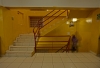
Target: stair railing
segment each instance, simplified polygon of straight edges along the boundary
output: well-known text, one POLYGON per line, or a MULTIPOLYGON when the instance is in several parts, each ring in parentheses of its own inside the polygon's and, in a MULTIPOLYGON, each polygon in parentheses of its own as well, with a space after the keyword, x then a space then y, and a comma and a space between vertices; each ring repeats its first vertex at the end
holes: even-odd
MULTIPOLYGON (((38 23, 36 23, 36 24, 33 28, 34 37, 35 43, 35 52, 36 50, 36 45, 37 37, 39 37, 40 33, 39 34, 40 26, 43 22, 40 24, 40 20, 46 17, 47 16, 53 12, 55 10, 53 10, 50 12, 42 18, 39 20, 38 19, 38 23), (35 28, 38 24, 37 30, 35 32, 35 28)), ((51 16, 47 19, 45 21, 47 20, 60 11, 60 10, 56 12, 51 16)))
POLYGON ((42 28, 44 26, 40 27, 41 24, 43 24, 43 22, 47 21, 49 19, 59 12, 61 10, 59 10, 53 14, 51 15, 53 16, 51 16, 41 23, 40 22, 39 23, 40 19, 37 24, 39 27, 37 28, 36 33, 39 32, 40 28, 42 28))
POLYGON ((47 23, 42 27, 40 29, 42 28, 51 22, 62 14, 67 10, 64 11, 57 16, 47 23))
POLYGON ((69 36, 69 39, 67 44, 59 49, 59 50, 56 51, 56 53, 60 51, 61 50, 63 50, 64 53, 64 51, 68 52, 69 52, 69 49, 71 36, 69 36), (66 47, 66 49, 65 50, 62 49, 64 48, 66 47))
MULTIPOLYGON (((57 16, 47 23, 41 27, 38 28, 36 32, 38 35, 38 33, 41 34, 39 32, 41 28, 42 28, 51 22, 62 14, 67 10, 64 11, 57 16)), ((42 22, 41 24, 43 24, 43 22, 44 22, 50 18, 49 16, 49 18, 42 22)), ((60 11, 61 10, 57 11, 55 14, 54 12, 54 15, 60 11)), ((53 16, 52 14, 51 18, 53 16)))
POLYGON ((40 24, 40 20, 44 18, 54 11, 55 10, 52 11, 45 16, 39 20, 38 19, 38 24, 37 22, 33 29, 34 36, 35 44, 35 52, 36 50, 36 43, 37 39, 40 35, 40 29, 42 28, 51 22, 62 14, 66 11, 66 10, 61 13, 53 19, 41 27, 41 24, 44 24, 42 23, 46 21, 53 16, 61 10, 59 10, 56 12, 51 16, 41 23, 40 24), (37 29, 36 30, 35 32, 35 27, 38 25, 37 29))

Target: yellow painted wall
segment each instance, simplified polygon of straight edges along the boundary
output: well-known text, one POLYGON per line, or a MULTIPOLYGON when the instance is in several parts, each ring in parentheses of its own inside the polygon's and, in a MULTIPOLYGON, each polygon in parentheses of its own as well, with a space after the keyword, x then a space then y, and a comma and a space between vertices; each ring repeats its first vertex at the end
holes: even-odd
POLYGON ((79 19, 80 20, 76 23, 77 25, 77 30, 76 28, 77 32, 76 30, 76 35, 78 39, 78 48, 79 52, 88 52, 89 50, 90 45, 91 41, 90 43, 91 37, 91 27, 92 23, 88 23, 86 22, 86 18, 83 18, 79 19))
POLYGON ((74 27, 69 27, 69 24, 66 24, 67 21, 66 21, 58 27, 47 34, 46 36, 56 36, 63 35, 63 36, 67 35, 68 32, 70 32, 70 35, 75 34, 76 30, 76 25, 75 23, 74 27))
MULTIPOLYGON (((92 52, 97 53, 98 51, 98 39, 100 35, 100 20, 97 20, 97 14, 100 14, 100 9, 97 9, 97 10, 93 12, 92 16, 93 20, 91 31, 92 31, 91 36, 92 36, 91 40, 91 44, 90 49, 92 52)), ((100 52, 100 47, 99 50, 100 52)))
MULTIPOLYGON (((1 38, 3 37, 3 13, 2 13, 2 7, 0 7, 0 38, 1 40, 0 40, 0 54, 2 53, 2 45, 3 45, 2 40, 1 38)), ((1 56, 1 55, 0 56, 1 56)))
MULTIPOLYGON (((2 50, 1 51, 3 55, 6 51, 7 50, 8 50, 9 45, 13 44, 12 43, 15 39, 15 38, 19 36, 19 34, 26 33, 32 33, 32 31, 33 29, 29 27, 29 16, 43 16, 47 14, 47 11, 32 11, 25 9, 13 9, 9 10, 5 8, 1 7, 0 8, 0 30, 1 44, 1 48, 2 50), (24 14, 18 14, 18 10, 19 11, 22 13, 24 14)), ((93 22, 91 23, 86 23, 85 18, 80 18, 77 23, 76 22, 74 27, 69 27, 68 23, 67 25, 66 22, 60 26, 48 33, 46 36, 62 35, 67 35, 67 34, 69 31, 72 36, 72 34, 76 34, 76 35, 79 41, 79 51, 82 52, 86 52, 91 50, 92 51, 96 53, 97 53, 98 49, 98 38, 100 34, 100 20, 98 21, 96 20, 96 16, 100 11, 100 9, 97 10, 93 12, 93 15, 92 13, 90 17, 94 18, 93 19, 93 22)), ((66 14, 66 13, 62 15, 62 17, 67 15, 66 14)))
MULTIPOLYGON (((18 10, 20 9, 10 9, 10 10, 6 8, 2 7, 0 7, 0 30, 1 44, 1 51, 2 55, 5 54, 6 50, 8 50, 9 47, 12 43, 13 45, 13 42, 16 38, 17 36, 18 38, 19 34, 30 33, 32 33, 33 29, 34 28, 30 28, 29 25, 29 16, 44 16, 49 12, 45 11, 40 12, 42 11, 35 11, 35 13, 32 11, 24 9, 18 10), (18 11, 20 11, 22 14, 19 13, 18 15, 18 11)), ((65 14, 62 14, 62 16, 66 16, 66 12, 65 14)))
MULTIPOLYGON (((91 23, 86 23, 86 18, 82 18, 78 19, 79 20, 75 23, 73 24, 75 24, 74 27, 69 27, 69 24, 66 24, 66 22, 60 26, 48 33, 46 36, 52 36, 50 35, 54 36, 59 35, 57 36, 62 35, 67 35, 68 32, 70 32, 71 37, 74 33, 77 37, 79 42, 78 44, 78 48, 79 52, 88 52, 89 50, 90 41, 91 37, 91 23)), ((71 48, 72 43, 70 46, 71 48)))
MULTIPOLYGON (((13 24, 15 32, 13 33, 15 33, 14 37, 17 37, 19 34, 24 33, 32 33, 33 32, 33 28, 29 27, 29 16, 44 16, 50 12, 51 11, 31 11, 28 9, 11 9, 12 15, 13 19, 14 18, 13 22, 15 23, 13 24), (18 10, 19 11, 22 13, 24 14, 18 14, 18 10), (19 32, 19 30, 20 30, 20 31, 19 32)), ((67 12, 66 12, 61 15, 59 16, 66 16, 67 14, 67 12)), ((47 16, 50 16, 56 12, 57 11, 59 10, 57 10, 55 11, 49 15, 47 16)), ((56 16, 62 12, 61 10, 60 12, 55 15, 56 16)), ((46 23, 52 19, 51 17, 50 19, 45 22, 46 23)), ((49 17, 45 18, 44 19, 44 20, 48 18, 49 17)), ((55 20, 52 22, 56 22, 56 20, 55 20)), ((57 19, 58 21, 58 18, 57 19)))
POLYGON ((1 43, 1 53, 2 55, 5 54, 6 50, 8 50, 10 44, 11 45, 13 41, 13 35, 12 31, 13 27, 12 29, 12 23, 11 14, 10 10, 7 9, 3 7, 0 7, 0 9, 2 12, 0 14, 1 18, 0 16, 0 29, 1 43))

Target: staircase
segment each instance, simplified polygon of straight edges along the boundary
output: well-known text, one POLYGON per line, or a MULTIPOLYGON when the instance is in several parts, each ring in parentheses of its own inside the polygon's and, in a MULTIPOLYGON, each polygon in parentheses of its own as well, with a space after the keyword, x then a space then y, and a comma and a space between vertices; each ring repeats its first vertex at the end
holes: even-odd
MULTIPOLYGON (((35 39, 35 48, 36 52, 44 52, 48 53, 46 52, 51 52, 52 50, 56 50, 56 51, 66 45, 67 45, 68 42, 70 42, 70 40, 65 41, 63 40, 57 41, 59 40, 55 41, 54 39, 48 41, 43 39, 41 41, 41 36, 42 38, 46 36, 45 35, 56 28, 64 23, 66 23, 67 19, 66 16, 59 19, 57 19, 59 16, 67 11, 67 18, 68 16, 68 11, 67 10, 61 11, 61 13, 60 10, 58 10, 58 11, 54 13, 54 14, 50 16, 45 20, 42 22, 40 22, 41 19, 37 21, 39 22, 35 25, 38 25, 34 27, 33 30, 34 35, 35 39), (50 22, 46 22, 49 18, 53 17, 54 18, 48 21, 50 22), (60 12, 60 13, 56 16, 55 17, 56 13, 58 13, 59 12, 60 12), (51 22, 55 20, 59 20, 56 22, 51 22), (43 24, 42 28, 41 26, 40 23, 41 24, 43 24), (50 44, 45 44, 48 42, 50 44), (60 42, 62 44, 57 44, 60 42), (56 48, 55 46, 56 44, 56 48), (58 45, 60 46, 57 46, 58 45), (37 50, 38 48, 38 51, 37 50)), ((43 19, 53 12, 55 10, 52 11, 42 18, 43 19)), ((67 50, 65 49, 69 50, 69 47, 65 47, 64 49, 67 50)), ((68 37, 70 37, 69 35, 68 37)))
MULTIPOLYGON (((49 16, 48 15, 52 13, 54 10, 53 10, 45 16, 43 18, 48 16, 48 18, 41 23, 40 21, 41 19, 38 21, 33 29, 33 34, 22 34, 18 37, 16 39, 10 47, 9 45, 9 50, 6 51, 6 55, 4 56, 13 57, 30 57, 36 52, 37 46, 38 41, 39 43, 40 37, 40 36, 44 36, 45 35, 59 26, 67 21, 67 18, 64 17, 64 18, 58 20, 58 22, 52 23, 50 23, 62 14, 66 12, 67 11, 68 14, 68 11, 66 10, 65 10, 60 13, 56 16, 55 15, 61 10, 56 11, 58 12, 53 13, 53 15, 49 16), (48 22, 46 24, 45 21, 46 21, 50 18, 53 17, 54 15, 54 18, 48 22), (40 24, 44 24, 43 25, 41 28, 40 24), (38 24, 38 27, 35 27, 37 26, 38 24), (50 24, 49 26, 47 25, 50 24)), ((55 41, 53 43, 55 46, 57 44, 58 46, 58 43, 54 43, 55 41)), ((68 43, 68 41, 66 42, 65 40, 64 44, 68 43)), ((60 44, 60 49, 62 47, 60 44)), ((61 41, 56 41, 59 42, 63 42, 61 41)), ((53 45, 54 48, 53 49, 56 47, 54 46, 53 45)), ((45 52, 47 52, 46 50, 45 52)))
POLYGON ((40 32, 41 36, 47 35, 46 34, 60 26, 64 23, 66 23, 67 19, 68 18, 64 17, 58 21, 54 23, 50 23, 50 24, 41 29, 40 28, 40 32))
POLYGON ((22 34, 18 37, 17 37, 13 44, 14 45, 9 46, 9 50, 6 51, 6 56, 9 57, 31 57, 34 53, 35 51, 34 50, 35 46, 34 41, 34 35, 32 34, 22 34))

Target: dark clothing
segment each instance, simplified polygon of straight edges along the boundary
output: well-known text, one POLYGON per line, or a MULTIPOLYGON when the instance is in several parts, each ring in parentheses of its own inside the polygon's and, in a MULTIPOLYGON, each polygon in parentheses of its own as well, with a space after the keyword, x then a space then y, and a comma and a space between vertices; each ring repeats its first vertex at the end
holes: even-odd
POLYGON ((78 41, 76 37, 74 35, 72 38, 72 44, 73 42, 72 47, 72 52, 77 50, 77 43, 78 41))

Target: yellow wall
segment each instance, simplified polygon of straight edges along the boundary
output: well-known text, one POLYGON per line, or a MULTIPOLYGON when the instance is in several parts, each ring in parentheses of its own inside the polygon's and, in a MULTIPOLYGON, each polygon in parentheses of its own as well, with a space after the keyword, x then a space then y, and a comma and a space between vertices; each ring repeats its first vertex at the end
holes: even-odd
MULTIPOLYGON (((34 28, 29 27, 29 16, 44 16, 49 12, 47 11, 31 11, 27 9, 20 9, 22 10, 18 9, 10 9, 10 10, 6 8, 2 7, 0 7, 0 30, 1 44, 1 53, 4 54, 5 54, 6 50, 8 50, 9 47, 12 43, 13 45, 13 42, 16 38, 17 36, 18 38, 19 34, 30 33, 32 33, 33 29, 34 28), (22 14, 19 13, 18 15, 18 12, 19 10, 22 14)), ((66 16, 66 11, 65 13, 60 16, 66 16)), ((57 16, 57 15, 58 14, 54 15, 57 16)))
MULTIPOLYGON (((3 18, 2 7, 0 7, 0 38, 4 37, 3 36, 3 18)), ((0 41, 1 42, 0 45, 0 55, 2 52, 1 48, 2 50, 2 45, 3 45, 1 41, 2 41, 2 38, 0 41)))
POLYGON ((76 30, 76 35, 79 41, 78 42, 78 50, 81 52, 88 52, 89 50, 91 37, 91 27, 92 23, 88 23, 86 22, 86 18, 83 18, 79 19, 80 20, 76 23, 77 25, 77 30, 76 28, 77 32, 76 30))
POLYGON ((76 30, 76 25, 75 23, 74 27, 69 27, 69 24, 66 24, 67 21, 63 21, 65 22, 58 27, 47 34, 46 36, 53 36, 51 35, 56 36, 57 34, 57 36, 61 35, 65 35, 63 36, 67 35, 68 32, 70 32, 70 35, 75 34, 76 30))
POLYGON ((5 54, 6 50, 8 50, 10 44, 11 45, 13 41, 13 40, 12 36, 13 38, 12 28, 13 30, 12 25, 11 13, 10 10, 7 9, 3 7, 0 7, 0 9, 2 12, 0 14, 1 18, 0 16, 1 20, 0 18, 0 29, 1 43, 1 53, 2 55, 5 54))
MULTIPOLYGON (((13 21, 15 23, 13 24, 14 26, 15 33, 14 31, 15 35, 13 36, 17 37, 19 35, 17 34, 26 33, 32 33, 33 32, 33 28, 29 27, 29 16, 44 16, 51 11, 31 11, 28 9, 11 9, 12 15, 14 19, 13 21), (18 14, 18 10, 19 11, 22 13, 24 14, 18 14)), ((59 16, 66 16, 67 14, 67 12, 66 12, 61 15, 59 16)), ((49 15, 47 16, 50 16, 57 11, 59 10, 57 10, 55 11, 49 15)), ((61 10, 60 12, 55 15, 56 16, 62 12, 61 10)), ((52 19, 51 17, 49 20, 44 23, 46 23, 52 19)), ((49 17, 45 18, 44 20, 48 18, 49 17)), ((53 21, 54 22, 57 20, 53 21)), ((58 21, 58 18, 57 19, 58 21)))
MULTIPOLYGON (((68 32, 70 32, 71 37, 74 33, 77 37, 79 42, 78 43, 78 48, 79 52, 85 52, 89 51, 89 48, 91 36, 91 23, 86 23, 86 18, 81 18, 79 19, 78 20, 75 24, 74 22, 74 27, 69 27, 69 24, 66 24, 66 22, 58 27, 47 34, 46 36, 52 36, 50 35, 54 36, 59 35, 57 36, 62 35, 67 35, 68 32)), ((71 48, 72 43, 70 46, 71 48)))
MULTIPOLYGON (((9 10, 3 7, 0 7, 0 30, 1 44, 1 48, 2 50, 1 51, 3 55, 6 51, 7 50, 8 50, 9 45, 13 44, 12 43, 15 39, 15 38, 19 36, 19 34, 26 33, 32 33, 32 28, 29 27, 29 16, 44 16, 49 12, 45 11, 31 11, 27 9, 13 9, 9 10), (18 14, 18 10, 19 11, 22 13, 24 14, 18 14)), ((96 20, 96 16, 100 11, 100 9, 97 10, 93 12, 93 15, 92 13, 90 17, 94 18, 93 19, 93 22, 91 23, 86 23, 86 18, 81 18, 77 21, 79 22, 76 22, 74 27, 69 27, 68 23, 67 25, 66 22, 64 23, 60 26, 48 33, 46 36, 63 35, 67 35, 67 32, 70 32, 71 36, 72 34, 76 34, 76 35, 79 41, 79 51, 82 52, 86 52, 91 50, 92 51, 96 53, 98 52, 98 38, 100 34, 100 20, 98 21, 96 20)), ((63 16, 66 16, 66 13, 64 13, 61 18, 60 17, 56 19, 58 20, 59 19, 62 19, 63 16)), ((56 22, 56 21, 57 20, 53 21, 56 22)))
MULTIPOLYGON (((98 39, 100 35, 100 20, 97 20, 97 14, 100 14, 100 9, 97 9, 97 10, 93 12, 92 16, 93 20, 92 27, 91 32, 92 30, 91 37, 92 35, 91 42, 90 50, 96 53, 98 52, 98 39)), ((99 50, 100 50, 100 49, 99 48, 99 50)))

